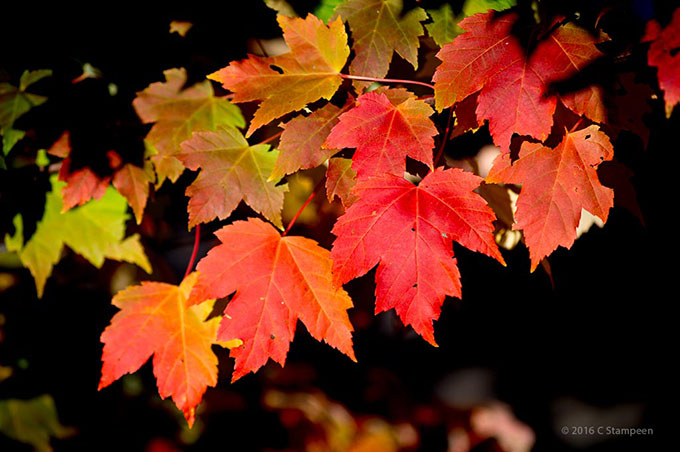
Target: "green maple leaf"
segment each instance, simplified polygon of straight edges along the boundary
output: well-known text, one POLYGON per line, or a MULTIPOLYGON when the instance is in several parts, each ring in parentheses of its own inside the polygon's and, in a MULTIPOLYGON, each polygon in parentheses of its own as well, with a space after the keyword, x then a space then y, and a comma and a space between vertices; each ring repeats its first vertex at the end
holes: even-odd
POLYGON ((26 400, 16 399, 0 400, 0 431, 5 435, 18 441, 32 445, 37 452, 49 452, 53 450, 50 444, 50 437, 62 439, 75 433, 74 428, 63 426, 59 421, 53 397, 46 394, 35 398, 26 400))
POLYGON ((17 252, 23 266, 29 269, 35 280, 38 297, 42 297, 46 280, 51 274, 53 267, 60 259, 64 245, 81 255, 99 269, 107 258, 137 264, 150 274, 151 268, 137 234, 125 237, 125 223, 128 218, 126 199, 110 186, 102 198, 62 213, 62 189, 65 183, 58 181, 56 175, 51 177, 52 191, 47 194, 44 215, 31 238, 24 245, 22 220, 20 215, 14 218, 15 232, 14 236, 5 236, 5 243, 8 250, 17 252))
POLYGON ((513 7, 516 3, 516 0, 467 0, 463 5, 461 13, 456 15, 450 4, 444 4, 438 9, 427 10, 432 22, 425 25, 426 29, 437 45, 441 47, 453 41, 454 38, 465 31, 457 25, 464 18, 479 13, 484 13, 490 9, 500 11, 513 7))
POLYGON ((44 103, 47 99, 46 97, 26 92, 26 88, 45 77, 51 76, 52 70, 37 70, 35 71, 26 71, 22 74, 18 88, 6 83, 0 83, 0 135, 2 135, 2 144, 3 154, 7 155, 16 143, 24 136, 25 132, 13 128, 14 122, 21 116, 26 113, 33 107, 44 103))
POLYGON ((175 155, 180 151, 180 144, 191 137, 193 131, 214 131, 220 124, 240 128, 246 125, 239 109, 225 98, 215 96, 210 81, 201 82, 185 88, 187 77, 186 69, 180 68, 164 70, 165 82, 153 82, 145 89, 137 94, 133 106, 143 123, 154 124, 145 139, 148 157, 153 163, 158 178, 156 186, 160 187, 166 178, 175 183, 185 168, 175 155))
POLYGON ((350 66, 350 74, 374 77, 384 77, 388 72, 393 53, 397 53, 417 69, 418 65, 418 59, 419 37, 425 32, 421 23, 428 18, 426 11, 419 7, 414 8, 402 15, 403 5, 402 0, 350 0, 340 3, 335 9, 336 13, 348 22, 354 40, 353 47, 355 55, 350 66))
POLYGON ((190 229, 197 224, 210 221, 215 218, 226 219, 242 200, 256 211, 261 213, 282 230, 281 213, 284 195, 288 190, 287 184, 277 185, 279 179, 268 180, 279 154, 277 150, 270 150, 270 145, 262 144, 251 146, 239 131, 232 127, 220 127, 214 132, 195 132, 190 139, 182 142, 182 152, 175 155, 188 169, 200 171, 196 179, 187 189, 186 193, 190 198, 188 206, 190 229))

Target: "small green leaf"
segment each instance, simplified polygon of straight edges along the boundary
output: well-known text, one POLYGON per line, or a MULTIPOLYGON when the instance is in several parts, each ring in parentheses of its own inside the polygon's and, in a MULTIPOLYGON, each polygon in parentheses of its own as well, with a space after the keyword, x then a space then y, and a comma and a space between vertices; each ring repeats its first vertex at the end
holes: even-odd
POLYGON ((321 0, 315 9, 313 14, 327 24, 333 16, 335 11, 335 7, 343 1, 341 0, 321 0))
POLYGON ((464 3, 461 14, 456 16, 450 4, 443 4, 438 10, 426 10, 433 22, 425 25, 428 33, 440 47, 453 41, 454 38, 465 31, 457 25, 459 22, 466 17, 479 13, 483 13, 489 10, 501 11, 515 6, 516 0, 468 0, 464 3))
POLYGON ((516 0, 467 0, 463 7, 463 16, 467 17, 479 13, 484 13, 489 10, 502 11, 510 8, 516 5, 516 0))
POLYGON ((47 155, 47 153, 45 149, 39 149, 37 152, 35 163, 40 169, 47 167, 50 163, 50 161, 47 155))
POLYGON ((23 92, 29 86, 46 77, 52 76, 52 70, 48 69, 42 69, 38 70, 32 71, 25 70, 20 79, 20 83, 19 90, 23 92))
POLYGON ((76 433, 73 428, 63 426, 59 421, 55 404, 53 398, 47 394, 29 400, 14 399, 0 400, 0 432, 15 440, 32 445, 37 452, 51 452, 50 437, 62 439, 76 433))
POLYGON ((40 80, 52 74, 52 70, 39 70, 35 71, 25 71, 20 78, 19 89, 7 83, 0 83, 0 134, 3 138, 2 140, 3 154, 7 155, 17 142, 23 137, 25 132, 13 128, 14 122, 21 116, 26 113, 33 107, 43 103, 48 99, 45 97, 25 92, 26 88, 40 80))
POLYGON ((11 236, 8 234, 5 235, 5 245, 8 251, 12 252, 16 252, 20 251, 23 247, 23 220, 21 214, 17 214, 13 219, 13 223, 15 230, 14 235, 11 236))
POLYGON ((437 10, 429 10, 427 11, 433 21, 425 25, 429 35, 431 36, 437 45, 442 46, 450 42, 458 35, 463 31, 457 24, 459 20, 454 14, 452 7, 448 4, 444 4, 437 10))

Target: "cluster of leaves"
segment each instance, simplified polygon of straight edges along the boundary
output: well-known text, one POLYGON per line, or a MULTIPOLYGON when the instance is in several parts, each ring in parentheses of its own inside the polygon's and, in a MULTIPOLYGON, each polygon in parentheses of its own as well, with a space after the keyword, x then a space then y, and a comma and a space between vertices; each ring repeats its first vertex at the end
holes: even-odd
MULTIPOLYGON (((250 55, 207 76, 230 94, 218 97, 209 79, 187 87, 185 69, 167 69, 164 79, 138 93, 133 105, 141 121, 152 126, 145 138, 145 166, 123 163, 114 150, 108 154, 112 177, 102 177, 88 168, 70 170, 68 132, 47 153, 64 159, 47 198, 44 217, 33 236, 24 244, 21 217, 15 218, 16 232, 5 241, 35 277, 39 296, 65 244, 97 266, 106 258, 129 261, 151 271, 136 234, 125 238, 126 200, 140 224, 152 186, 175 182, 186 169, 199 172, 187 190, 189 229, 214 220, 228 220, 242 200, 259 216, 228 224, 215 233, 220 241, 178 285, 148 281, 116 293, 112 303, 120 309, 102 335, 104 346, 101 388, 143 365, 151 356, 161 398, 170 396, 191 425, 205 389, 217 383, 217 359, 211 345, 228 346, 235 361, 232 382, 262 367, 270 358, 283 366, 299 319, 315 339, 326 342, 355 361, 348 310, 354 305, 342 285, 376 268, 375 313, 392 310, 430 344, 436 345, 433 325, 447 296, 461 298, 461 278, 453 248, 453 242, 506 264, 497 244, 500 230, 521 230, 534 269, 559 246, 570 248, 584 210, 606 223, 615 192, 601 183, 597 167, 615 157, 612 142, 624 129, 645 136, 642 115, 650 110, 653 94, 664 99, 667 116, 680 99, 679 69, 680 9, 665 28, 651 22, 640 48, 648 49, 648 66, 658 69, 658 91, 635 80, 633 72, 616 72, 616 89, 584 79, 570 91, 557 89, 599 62, 616 59, 601 50, 610 38, 596 27, 566 16, 530 21, 508 2, 469 1, 459 16, 447 5, 431 12, 418 7, 404 13, 401 0, 346 0, 319 16, 277 16, 289 52, 272 56, 250 55), (285 179, 297 171, 324 166, 328 201, 339 199, 345 210, 331 230, 336 237, 330 252, 308 237, 289 236, 280 214, 288 188, 285 179), (488 174, 482 175, 440 164, 449 139, 485 125, 500 151, 488 174), (421 41, 430 38, 439 49, 431 80, 385 80, 395 52, 417 71, 421 41), (248 140, 258 129, 276 124, 283 130, 275 150, 268 141, 252 145, 248 140), (217 300, 231 296, 222 316, 208 318, 217 300), (422 96, 390 82, 434 90, 422 96), (237 103, 257 105, 247 122, 237 103), (491 183, 503 188, 501 199, 488 195, 491 183), (433 117, 449 118, 446 129, 439 131, 433 117), (518 193, 514 207, 507 192, 518 193)), ((49 72, 24 74, 18 88, 0 85, 0 122, 5 156, 22 135, 12 127, 16 117, 46 99, 26 93, 25 88, 49 72)))

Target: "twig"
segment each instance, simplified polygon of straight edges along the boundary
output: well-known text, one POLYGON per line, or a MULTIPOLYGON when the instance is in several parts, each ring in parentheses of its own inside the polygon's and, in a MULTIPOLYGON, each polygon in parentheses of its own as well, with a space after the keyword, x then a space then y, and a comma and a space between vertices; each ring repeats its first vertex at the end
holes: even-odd
POLYGON ((192 254, 183 279, 187 277, 191 272, 194 266, 200 242, 200 224, 197 224, 195 228, 195 237, 193 249, 192 254))

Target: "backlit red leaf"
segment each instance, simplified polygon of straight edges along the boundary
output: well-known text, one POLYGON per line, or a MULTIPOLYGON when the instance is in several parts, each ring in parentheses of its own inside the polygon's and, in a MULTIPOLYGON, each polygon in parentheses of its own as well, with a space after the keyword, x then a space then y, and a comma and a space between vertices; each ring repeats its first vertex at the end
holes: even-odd
POLYGON ((518 198, 514 229, 523 231, 530 254, 532 272, 542 259, 549 255, 559 246, 570 248, 576 237, 576 231, 583 208, 606 223, 609 209, 613 206, 614 191, 600 184, 596 169, 602 161, 612 160, 613 148, 607 136, 594 125, 578 131, 567 133, 560 144, 554 149, 535 143, 523 142, 517 161, 510 163, 510 154, 501 154, 496 160, 487 178, 487 182, 523 184, 518 198))
POLYGON ((439 133, 430 118, 434 110, 425 102, 417 99, 412 95, 397 105, 393 104, 385 93, 370 92, 358 97, 356 106, 340 116, 339 123, 335 126, 323 146, 334 149, 347 148, 356 148, 353 158, 353 168, 359 178, 363 178, 386 173, 402 176, 406 168, 406 156, 410 157, 432 167, 432 150, 434 146, 433 136, 439 133))
MULTIPOLYGON (((93 199, 97 200, 104 196, 110 181, 109 177, 101 177, 88 167, 85 167, 69 173, 65 171, 60 171, 58 179, 67 183, 62 190, 63 200, 63 208, 62 213, 76 206, 81 206, 93 199)), ((68 168, 68 165, 61 164, 63 169, 68 168)))
POLYGON ((376 275, 376 313, 394 308, 404 324, 410 325, 428 342, 435 345, 433 323, 439 316, 445 295, 461 297, 460 277, 451 245, 454 241, 472 250, 481 252, 503 262, 493 236, 495 216, 482 197, 472 191, 480 185, 481 178, 458 169, 443 170, 438 168, 423 179, 417 186, 400 177, 389 174, 358 181, 353 191, 359 198, 338 220, 332 231, 337 237, 331 252, 334 278, 339 285, 366 273, 379 263, 376 275))
MULTIPOLYGON (((512 31, 518 17, 514 12, 496 18, 492 12, 467 17, 459 25, 467 31, 442 48, 436 56, 443 61, 434 73, 436 107, 440 111, 461 101, 480 90, 476 112, 478 121, 488 120, 490 131, 495 143, 504 150, 508 151, 513 134, 526 135, 542 141, 547 138, 551 130, 557 97, 548 92, 551 82, 566 80, 601 55, 595 46, 598 41, 583 30, 572 24, 560 25, 549 36, 539 41, 529 55, 512 31)), ((584 115, 595 121, 601 121, 605 117, 600 88, 588 87, 578 92, 565 95, 564 100, 566 105, 577 113, 584 115)))
POLYGON ((648 53, 648 65, 658 68, 657 76, 660 88, 664 91, 664 95, 666 114, 669 118, 674 107, 680 100, 680 57, 678 50, 680 47, 680 7, 674 11, 673 16, 671 21, 663 30, 657 31, 654 41, 651 44, 648 53))
POLYGON ((71 155, 70 134, 66 130, 53 144, 47 151, 48 154, 63 158, 59 172, 59 180, 67 183, 62 189, 62 212, 65 212, 77 206, 81 206, 93 199, 97 200, 103 197, 111 179, 110 177, 101 177, 88 167, 81 168, 74 171, 71 170, 71 155))

